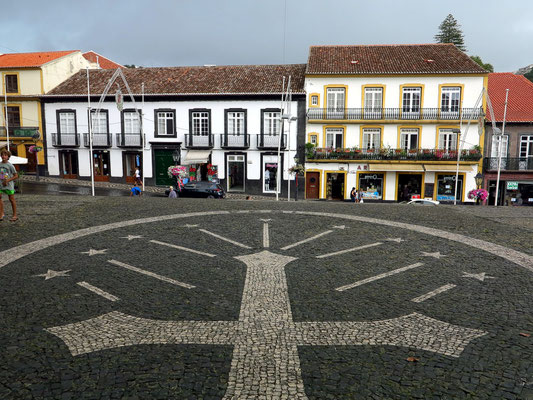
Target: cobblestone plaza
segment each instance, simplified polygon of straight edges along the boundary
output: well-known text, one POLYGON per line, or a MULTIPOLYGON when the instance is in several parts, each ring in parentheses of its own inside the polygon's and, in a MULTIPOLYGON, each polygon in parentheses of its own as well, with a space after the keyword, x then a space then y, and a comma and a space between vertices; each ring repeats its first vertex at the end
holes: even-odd
POLYGON ((351 399, 464 398, 533 399, 533 319, 531 296, 533 285, 533 209, 435 206, 431 207, 390 204, 361 204, 325 202, 223 201, 195 199, 55 197, 23 196, 19 198, 21 221, 1 225, 0 272, 2 318, 0 322, 0 399, 42 398, 269 399, 351 399))

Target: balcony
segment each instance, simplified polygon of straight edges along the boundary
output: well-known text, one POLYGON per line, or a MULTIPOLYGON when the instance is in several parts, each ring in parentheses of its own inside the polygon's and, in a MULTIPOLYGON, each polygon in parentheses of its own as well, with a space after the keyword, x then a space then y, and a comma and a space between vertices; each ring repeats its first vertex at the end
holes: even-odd
MULTIPOLYGON (((257 149, 277 149, 279 144, 280 139, 280 135, 267 135, 260 134, 256 135, 257 139, 257 149)), ((286 136, 284 133, 281 137, 281 149, 284 149, 286 146, 286 136)))
POLYGON ((308 108, 307 117, 308 121, 317 120, 333 120, 356 121, 404 121, 411 120, 420 121, 426 120, 447 121, 474 120, 484 115, 482 108, 465 108, 458 110, 451 111, 450 109, 434 108, 430 108, 412 109, 408 110, 400 108, 369 109, 361 108, 331 109, 323 108, 308 108))
POLYGON ((142 137, 140 133, 117 133, 116 136, 116 143, 117 147, 124 148, 137 148, 142 147, 142 137))
MULTIPOLYGON (((8 126, 10 139, 13 138, 32 138, 34 135, 39 133, 39 127, 20 127, 12 126, 14 127, 8 126)), ((7 137, 7 134, 5 126, 1 126, 0 129, 0 137, 5 138, 7 137)))
MULTIPOLYGON (((109 133, 93 133, 93 142, 92 144, 93 148, 98 147, 102 148, 111 147, 112 145, 112 135, 109 133)), ((89 134, 85 133, 83 137, 84 137, 84 144, 85 148, 90 146, 89 139, 89 134)))
POLYGON ((79 147, 79 134, 72 134, 52 133, 52 146, 57 147, 79 147))
MULTIPOLYGON (((533 157, 514 158, 502 157, 500 165, 500 170, 507 171, 533 171, 533 157)), ((498 157, 484 157, 483 169, 486 171, 497 171, 498 167, 498 157)))
POLYGON ((221 148, 228 149, 244 149, 250 147, 250 134, 235 135, 237 134, 221 134, 220 137, 221 148))
MULTIPOLYGON (((412 150, 385 148, 368 149, 348 148, 314 148, 306 157, 307 161, 322 160, 328 161, 347 160, 359 160, 363 161, 374 160, 433 161, 457 161, 457 151, 447 151, 440 149, 416 149, 412 150)), ((479 161, 482 157, 481 152, 477 149, 470 149, 468 150, 461 150, 460 161, 479 161)))
POLYGON ((195 149, 209 149, 213 148, 214 144, 214 134, 202 135, 196 135, 186 134, 185 137, 185 144, 184 144, 186 148, 195 149))

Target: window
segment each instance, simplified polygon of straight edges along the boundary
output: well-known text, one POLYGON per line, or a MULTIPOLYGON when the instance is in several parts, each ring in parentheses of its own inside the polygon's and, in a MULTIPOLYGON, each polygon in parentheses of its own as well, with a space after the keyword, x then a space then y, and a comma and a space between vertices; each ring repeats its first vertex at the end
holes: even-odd
POLYGON ((176 136, 175 123, 175 110, 155 110, 156 120, 156 136, 176 136))
POLYGON ((533 157, 533 135, 529 135, 525 136, 521 136, 520 147, 520 157, 533 157))
POLYGON ((419 129, 408 128, 402 128, 400 131, 400 148, 404 150, 409 150, 418 149, 418 145, 419 129))
POLYGON ((328 111, 344 111, 345 103, 345 88, 327 88, 327 105, 328 111))
POLYGON ((265 135, 274 136, 280 134, 280 118, 281 116, 279 111, 269 111, 266 110, 262 111, 263 117, 263 134, 265 135))
POLYGON ((311 98, 311 106, 318 106, 318 96, 316 95, 312 95, 311 98))
POLYGON ((441 112, 447 112, 458 113, 460 105, 461 89, 460 87, 443 87, 441 94, 441 112))
POLYGON ((226 116, 227 126, 226 124, 227 129, 226 133, 230 135, 241 135, 245 133, 245 111, 236 111, 226 110, 226 116))
POLYGON ((277 182, 278 164, 278 160, 277 156, 273 156, 265 155, 263 158, 263 193, 275 193, 277 190, 277 182))
POLYGON ((379 88, 365 88, 364 103, 364 114, 365 118, 373 118, 380 119, 382 111, 383 103, 383 89, 378 87, 379 88))
POLYGON ((499 149, 501 149, 501 154, 502 157, 507 157, 508 145, 508 135, 494 135, 492 136, 491 157, 496 158, 494 157, 499 157, 499 149), (501 142, 501 148, 500 147, 500 140, 501 142))
POLYGON ((363 135, 362 148, 366 150, 369 149, 373 149, 380 148, 381 138, 381 129, 377 128, 363 128, 363 135))
POLYGON ((76 117, 75 112, 58 112, 59 128, 59 133, 63 135, 74 134, 76 133, 76 117))
POLYGON ((210 111, 191 111, 191 130, 192 135, 199 136, 208 136, 210 132, 210 111))
MULTIPOLYGON (((441 201, 453 201, 455 198, 455 175, 437 175, 437 191, 436 200, 441 201)), ((458 201, 462 201, 462 196, 464 175, 459 175, 459 179, 457 182, 457 189, 458 201)))
POLYGON ((331 148, 343 148, 343 143, 344 129, 342 128, 327 128, 326 131, 326 147, 331 148))
POLYGON ((358 188, 360 192, 363 199, 383 199, 384 178, 384 174, 380 173, 374 174, 368 174, 364 173, 359 175, 359 183, 358 188))
POLYGON ((91 112, 91 124, 92 132, 96 134, 108 133, 108 115, 107 110, 102 110, 98 112, 94 111, 91 112))
POLYGON ((18 76, 15 74, 6 74, 5 77, 6 93, 17 93, 19 92, 18 85, 18 76))
POLYGON ((419 113, 421 104, 421 97, 422 87, 404 87, 402 94, 402 113, 419 113))
POLYGON ((140 133, 140 121, 139 114, 135 111, 124 111, 123 114, 123 132, 126 133, 140 133))
POLYGON ((21 125, 20 112, 20 107, 18 106, 8 106, 7 109, 7 113, 8 119, 7 117, 9 127, 20 127, 21 125))
POLYGON ((457 134, 451 129, 439 129, 439 135, 438 148, 442 150, 448 151, 457 150, 457 134))
POLYGON ((317 146, 318 142, 318 138, 317 135, 310 135, 309 137, 310 143, 311 143, 316 146, 317 146))

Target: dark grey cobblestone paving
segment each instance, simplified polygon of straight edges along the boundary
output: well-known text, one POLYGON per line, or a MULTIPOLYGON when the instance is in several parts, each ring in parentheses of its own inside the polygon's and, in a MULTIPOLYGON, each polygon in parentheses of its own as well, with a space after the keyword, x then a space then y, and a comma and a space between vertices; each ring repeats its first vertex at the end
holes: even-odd
MULTIPOLYGON (((64 398, 221 399, 227 391, 233 356, 233 345, 167 344, 143 344, 109 349, 73 356, 63 341, 43 329, 75 323, 116 311, 136 317, 164 321, 239 321, 247 266, 233 257, 264 251, 263 219, 269 219, 269 251, 297 258, 284 268, 293 323, 307 322, 350 321, 365 322, 392 319, 416 313, 459 327, 484 331, 485 335, 470 341, 458 358, 409 346, 371 345, 297 346, 305 395, 310 399, 533 399, 533 309, 531 305, 533 273, 511 262, 466 245, 409 230, 355 221, 288 213, 282 211, 310 211, 364 216, 436 228, 500 244, 533 255, 533 232, 527 222, 533 215, 529 208, 491 210, 487 207, 412 207, 400 205, 316 202, 228 201, 192 200, 23 196, 18 196, 21 220, 16 223, 0 222, 0 251, 49 236, 113 222, 164 215, 225 210, 231 214, 173 219, 105 231, 45 248, 0 268, 0 399, 64 398), (111 258, 196 287, 188 290, 109 264, 111 258), (335 288, 415 263, 423 266, 341 292, 335 288), (120 298, 114 303, 75 284, 82 280, 120 298), (315 256, 377 242, 384 245, 317 260, 315 256), (456 287, 417 304, 410 300, 449 283, 456 287), (208 257, 150 243, 151 239, 217 255, 208 257), (330 229, 334 232, 282 252, 280 248, 330 229), (198 231, 200 227, 251 247, 247 250, 198 231), (46 280, 36 276, 49 270, 69 271, 66 276, 46 280), (106 253, 90 256, 82 253, 92 249, 108 249, 106 253), (464 272, 492 277, 481 280, 462 276, 464 272), (421 255, 438 251, 446 257, 438 259, 421 255), (400 237, 404 242, 388 242, 384 239, 400 237), (127 240, 126 236, 139 234, 144 238, 127 240), (234 210, 250 210, 236 215, 234 210), (412 355, 418 362, 406 361, 412 355), (345 229, 331 228, 345 224, 345 229)), ((285 398, 276 390, 271 398, 285 398)))

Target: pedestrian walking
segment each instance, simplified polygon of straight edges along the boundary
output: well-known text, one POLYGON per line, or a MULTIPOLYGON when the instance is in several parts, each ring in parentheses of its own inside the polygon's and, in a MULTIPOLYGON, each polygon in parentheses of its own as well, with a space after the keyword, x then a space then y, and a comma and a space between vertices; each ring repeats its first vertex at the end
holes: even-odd
POLYGON ((143 184, 142 183, 141 178, 140 168, 138 167, 136 167, 134 174, 135 178, 135 182, 139 185, 143 184))
POLYGON ((170 189, 168 197, 171 198, 178 198, 177 193, 174 187, 172 186, 170 186, 169 189, 170 189))
POLYGON ((18 173, 12 164, 8 161, 11 156, 11 152, 6 149, 2 149, 0 152, 2 162, 0 164, 0 180, 1 184, 0 189, 0 222, 4 219, 5 214, 4 211, 4 207, 2 199, 2 194, 6 194, 8 197, 12 207, 12 217, 9 221, 14 222, 18 220, 16 203, 15 198, 14 180, 18 178, 18 173))
POLYGON ((352 202, 356 202, 357 198, 357 192, 355 187, 352 187, 350 194, 350 198, 352 202))

